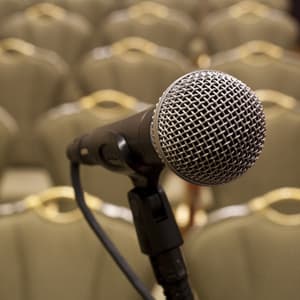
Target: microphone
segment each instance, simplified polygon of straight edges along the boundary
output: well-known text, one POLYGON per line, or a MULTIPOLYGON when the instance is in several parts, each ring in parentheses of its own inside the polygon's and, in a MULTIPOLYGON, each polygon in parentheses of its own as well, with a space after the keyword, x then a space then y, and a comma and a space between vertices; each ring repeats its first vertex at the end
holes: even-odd
POLYGON ((127 167, 120 155, 119 148, 126 142, 135 168, 142 171, 152 166, 167 166, 180 177, 191 183, 201 185, 212 185, 225 183, 234 179, 246 172, 255 162, 262 150, 265 138, 265 118, 262 105, 256 95, 247 85, 230 75, 218 71, 208 70, 197 70, 183 76, 174 81, 164 92, 156 106, 125 119, 94 130, 74 140, 67 150, 67 156, 73 162, 94 165, 98 164, 114 171, 125 172, 127 167))

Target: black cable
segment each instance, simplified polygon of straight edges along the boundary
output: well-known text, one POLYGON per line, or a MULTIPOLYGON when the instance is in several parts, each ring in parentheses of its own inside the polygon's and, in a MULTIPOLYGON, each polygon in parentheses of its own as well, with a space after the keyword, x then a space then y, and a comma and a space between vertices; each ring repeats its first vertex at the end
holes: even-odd
POLYGON ((81 210, 87 222, 96 235, 117 265, 140 295, 146 300, 154 300, 151 294, 128 264, 127 262, 107 235, 103 229, 97 221, 93 214, 85 202, 84 196, 81 184, 80 175, 80 165, 77 163, 71 163, 71 176, 73 188, 74 188, 75 198, 79 207, 81 210))

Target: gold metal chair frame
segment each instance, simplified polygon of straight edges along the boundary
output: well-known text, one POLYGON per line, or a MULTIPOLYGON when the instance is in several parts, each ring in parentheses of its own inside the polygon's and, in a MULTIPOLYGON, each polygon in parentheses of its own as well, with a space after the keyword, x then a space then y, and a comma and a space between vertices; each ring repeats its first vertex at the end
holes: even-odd
POLYGON ((104 117, 110 118, 122 115, 129 110, 134 110, 138 102, 137 99, 124 93, 114 90, 108 89, 100 90, 82 98, 79 101, 79 105, 81 109, 84 109, 94 111, 104 117), (114 104, 114 107, 108 107, 104 105, 108 103, 114 104))
POLYGON ((272 9, 265 5, 258 2, 252 1, 240 1, 240 2, 228 8, 229 15, 233 18, 241 18, 247 15, 253 15, 261 17, 265 17, 270 11, 272 9))
POLYGON ((277 203, 281 201, 293 199, 292 200, 300 201, 300 188, 281 188, 270 192, 260 197, 254 199, 249 202, 249 206, 252 211, 263 214, 266 218, 277 224, 288 226, 300 226, 300 214, 296 214, 290 215, 279 212, 272 208, 271 207, 272 204, 277 203))
POLYGON ((127 53, 131 51, 137 51, 148 54, 153 55, 158 51, 159 46, 145 39, 137 37, 129 37, 121 40, 112 44, 111 48, 113 56, 114 55, 122 55, 127 53))
POLYGON ((135 4, 128 9, 128 13, 130 18, 136 18, 143 19, 146 15, 155 16, 159 18, 166 18, 169 14, 170 13, 169 8, 161 4, 149 1, 146 1, 135 4))
POLYGON ((0 41, 0 55, 2 54, 13 53, 20 54, 26 56, 30 56, 34 55, 36 51, 36 47, 33 45, 20 39, 14 38, 7 38, 0 41))
MULTIPOLYGON (((52 222, 57 223, 65 224, 75 222, 81 219, 82 215, 79 209, 77 208, 67 212, 60 212, 58 208, 57 202, 62 199, 70 201, 75 203, 74 196, 74 192, 72 187, 64 186, 59 187, 54 187, 42 192, 38 194, 32 195, 27 197, 23 200, 27 209, 34 209, 37 214, 43 218, 52 222)), ((98 198, 91 195, 87 193, 85 193, 86 202, 91 209, 99 210, 103 202, 98 198)))
POLYGON ((264 103, 271 103, 286 109, 289 110, 293 110, 299 107, 298 101, 294 98, 280 92, 273 90, 266 90, 262 89, 260 90, 256 90, 255 92, 259 99, 264 103))
POLYGON ((25 15, 30 18, 44 18, 46 17, 52 19, 63 19, 66 15, 66 10, 63 8, 53 4, 49 3, 40 3, 30 7, 25 10, 25 15))

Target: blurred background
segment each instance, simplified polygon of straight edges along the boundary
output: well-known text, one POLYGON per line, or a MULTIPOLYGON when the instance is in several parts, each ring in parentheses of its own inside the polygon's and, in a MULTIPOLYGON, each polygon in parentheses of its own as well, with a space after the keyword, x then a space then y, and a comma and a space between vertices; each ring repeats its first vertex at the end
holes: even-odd
MULTIPOLYGON (((169 84, 182 75, 196 69, 212 69, 226 72, 247 83, 257 94, 263 103, 267 121, 267 137, 264 151, 255 166, 242 177, 228 184, 212 187, 200 187, 186 183, 165 169, 160 181, 165 189, 186 242, 183 249, 189 269, 192 287, 200 300, 299 299, 300 295, 300 87, 300 1, 287 0, 238 1, 234 0, 73 0, 0 0, 0 239, 0 265, 2 269, 0 284, 0 298, 4 300, 38 300, 57 299, 72 300, 117 299, 132 300, 140 298, 117 268, 86 224, 76 206, 69 176, 69 164, 65 154, 66 147, 73 138, 99 126, 125 118, 155 104, 169 84)), ((155 283, 150 265, 139 249, 127 200, 127 193, 133 186, 126 176, 109 172, 99 167, 82 167, 82 178, 88 204, 123 254, 157 299, 164 299, 155 283)))

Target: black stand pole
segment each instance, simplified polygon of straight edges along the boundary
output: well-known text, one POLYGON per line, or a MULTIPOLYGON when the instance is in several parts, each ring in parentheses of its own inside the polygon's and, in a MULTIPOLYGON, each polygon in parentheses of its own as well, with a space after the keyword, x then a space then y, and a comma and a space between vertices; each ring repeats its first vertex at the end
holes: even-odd
POLYGON ((162 189, 148 186, 149 187, 137 187, 130 191, 128 196, 140 245, 143 253, 149 256, 157 281, 163 288, 167 300, 190 300, 194 299, 189 285, 187 273, 184 261, 181 252, 179 248, 183 243, 181 235, 168 201, 166 196, 162 189))

